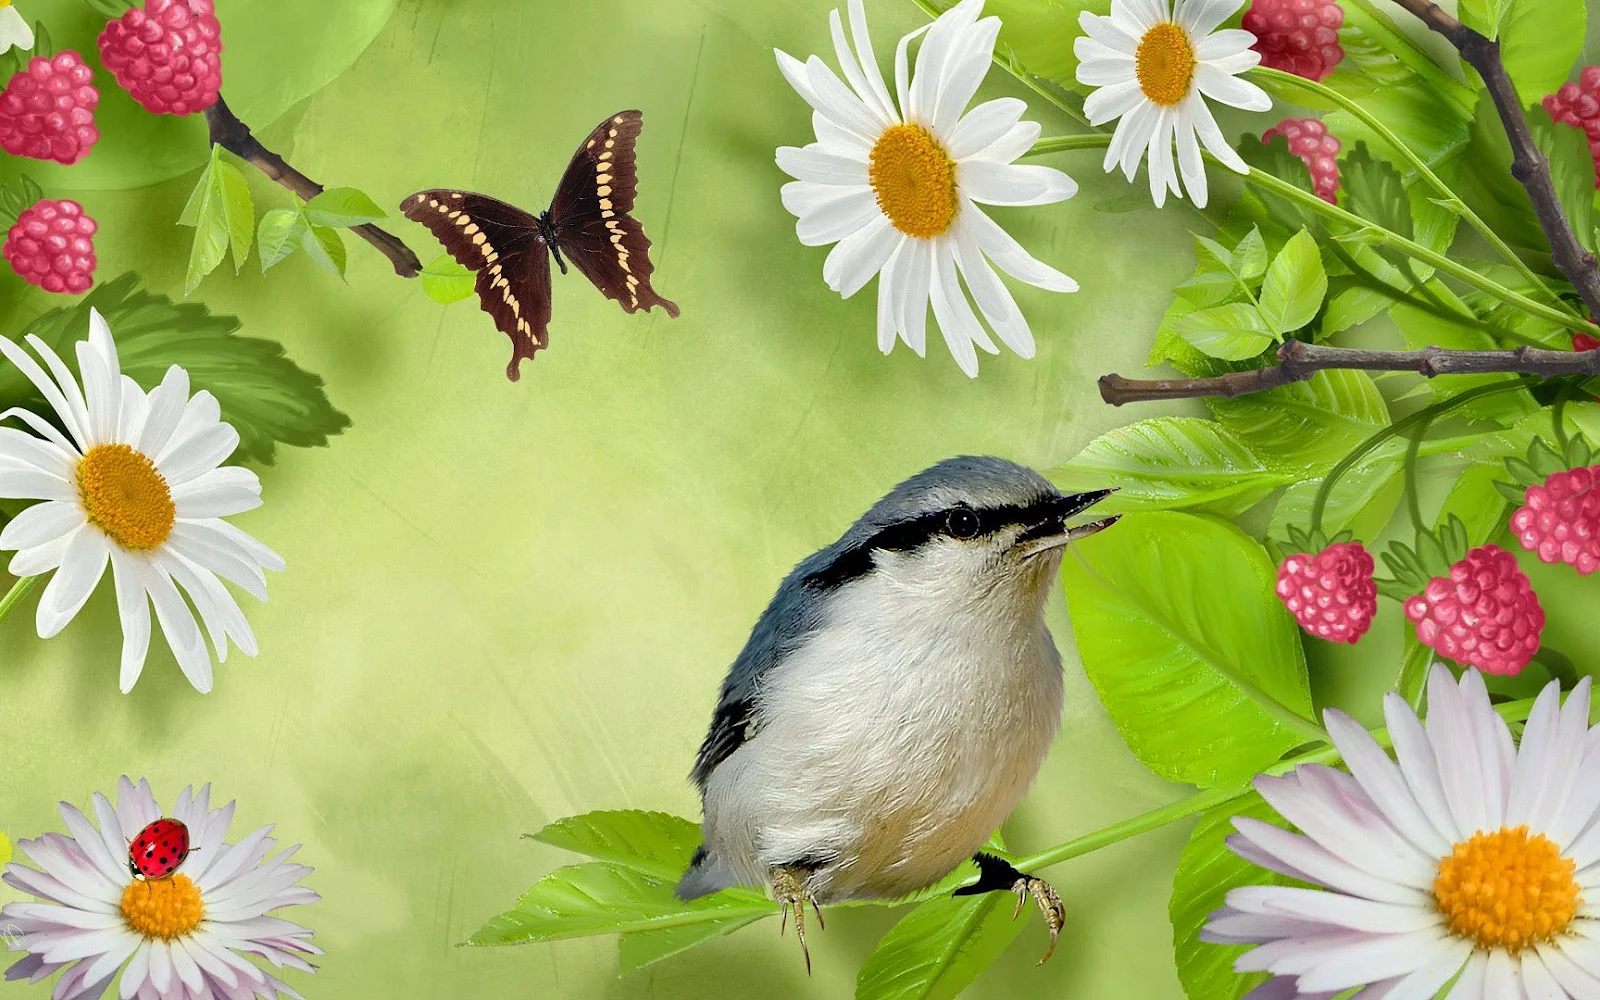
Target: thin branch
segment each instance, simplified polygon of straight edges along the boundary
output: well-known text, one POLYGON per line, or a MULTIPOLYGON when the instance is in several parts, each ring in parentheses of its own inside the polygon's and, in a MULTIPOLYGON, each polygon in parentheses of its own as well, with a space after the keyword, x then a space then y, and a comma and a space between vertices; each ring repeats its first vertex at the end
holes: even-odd
POLYGON ((1554 261, 1572 283, 1592 316, 1600 316, 1600 271, 1595 254, 1585 249, 1578 241, 1556 195, 1547 159, 1534 143, 1522 107, 1502 60, 1498 41, 1490 39, 1462 23, 1431 0, 1395 0, 1401 6, 1424 22, 1430 29, 1447 39, 1480 75, 1496 107, 1513 151, 1512 175, 1524 186, 1551 247, 1554 261))
MULTIPOLYGON (((248 126, 231 111, 220 96, 216 103, 204 111, 212 141, 260 169, 265 175, 307 201, 323 191, 323 186, 312 180, 287 163, 281 156, 265 148, 254 136, 248 126)), ((422 263, 401 239, 374 225, 365 224, 351 227, 351 231, 374 246, 390 259, 397 274, 403 277, 415 277, 422 269, 422 263)))
POLYGON ((1518 373, 1550 378, 1565 375, 1600 376, 1600 351, 1572 352, 1523 347, 1508 351, 1466 351, 1430 347, 1421 351, 1383 351, 1330 347, 1291 339, 1278 350, 1278 365, 1206 378, 1149 380, 1133 380, 1111 373, 1098 380, 1103 401, 1116 406, 1136 402, 1206 397, 1231 398, 1272 389, 1309 379, 1321 370, 1412 371, 1429 378, 1450 374, 1518 373))

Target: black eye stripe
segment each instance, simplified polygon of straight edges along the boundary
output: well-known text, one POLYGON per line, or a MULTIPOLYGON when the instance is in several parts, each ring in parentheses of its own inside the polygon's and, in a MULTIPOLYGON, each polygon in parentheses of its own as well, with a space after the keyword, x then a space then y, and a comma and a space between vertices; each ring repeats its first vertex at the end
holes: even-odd
MULTIPOLYGON (((869 572, 873 564, 873 553, 879 551, 909 552, 938 535, 949 536, 949 521, 952 510, 942 509, 884 526, 867 538, 843 550, 827 565, 807 575, 804 582, 816 589, 829 590, 869 572)), ((1013 525, 1034 523, 1056 510, 1061 502, 1059 498, 1050 497, 1031 504, 1008 504, 967 509, 976 517, 978 530, 966 539, 982 537, 1013 525)))

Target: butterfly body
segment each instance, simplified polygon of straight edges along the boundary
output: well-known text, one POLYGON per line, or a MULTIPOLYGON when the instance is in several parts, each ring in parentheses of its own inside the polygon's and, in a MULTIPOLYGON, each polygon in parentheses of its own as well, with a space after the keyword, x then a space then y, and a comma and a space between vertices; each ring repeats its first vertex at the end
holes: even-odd
POLYGON ((613 115, 594 129, 568 165, 549 209, 536 215, 489 196, 450 189, 432 189, 411 195, 400 206, 406 216, 426 226, 457 262, 476 273, 476 290, 483 308, 513 343, 513 356, 506 375, 516 381, 521 361, 547 345, 551 311, 550 256, 565 275, 568 261, 608 297, 617 301, 627 313, 660 306, 672 317, 678 316, 678 306, 656 293, 649 281, 654 269, 647 252, 651 244, 639 222, 631 216, 637 189, 635 144, 642 127, 642 113, 630 110, 613 115))

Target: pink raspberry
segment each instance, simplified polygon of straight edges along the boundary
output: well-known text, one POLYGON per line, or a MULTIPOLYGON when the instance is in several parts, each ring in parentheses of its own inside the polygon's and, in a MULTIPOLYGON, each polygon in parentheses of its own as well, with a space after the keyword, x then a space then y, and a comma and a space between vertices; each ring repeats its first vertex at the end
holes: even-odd
POLYGON ((1289 150, 1306 164, 1311 175, 1315 193, 1330 204, 1336 204, 1336 195, 1339 184, 1339 169, 1336 157, 1342 147, 1341 141, 1328 133, 1325 124, 1317 119, 1298 119, 1286 118, 1276 126, 1266 130, 1261 137, 1264 144, 1281 134, 1286 137, 1289 150))
POLYGON ((1422 594, 1408 598, 1404 605, 1405 616, 1415 624, 1417 639, 1444 657, 1492 674, 1515 675, 1528 665, 1539 648, 1546 617, 1530 582, 1510 552, 1491 543, 1468 551, 1465 558, 1451 566, 1448 577, 1434 577, 1427 583, 1422 594))
POLYGON ((135 100, 151 113, 185 115, 205 110, 217 102, 221 83, 221 31, 212 0, 147 0, 143 8, 136 7, 107 25, 97 40, 103 63, 135 100))
POLYGON ((1544 563, 1562 562, 1572 566, 1582 575, 1588 575, 1600 567, 1600 483, 1600 465, 1577 468, 1551 475, 1541 484, 1527 487, 1525 505, 1514 513, 1510 521, 1511 528, 1525 549, 1535 552, 1544 563))
POLYGON ((29 283, 50 292, 77 294, 90 289, 96 264, 92 238, 97 228, 95 221, 85 213, 79 203, 69 200, 41 200, 22 212, 7 234, 2 254, 19 276, 29 283))
POLYGON ((1303 553, 1288 556, 1279 568, 1276 593, 1306 632, 1332 642, 1356 643, 1370 627, 1377 610, 1377 591, 1374 579, 1374 559, 1358 541, 1330 545, 1315 556, 1303 553))
POLYGON ((93 74, 78 52, 66 50, 49 59, 37 57, 30 60, 26 68, 12 76, 0 98, 0 148, 11 154, 70 165, 84 158, 100 136, 94 123, 94 110, 99 101, 99 92, 92 84, 93 74))
POLYGON ((1588 66, 1581 72, 1579 82, 1565 84, 1555 93, 1543 98, 1542 105, 1554 121, 1572 126, 1585 132, 1592 158, 1596 161, 1596 186, 1600 189, 1600 66, 1588 66))
POLYGON ((1343 13, 1336 0, 1255 0, 1242 18, 1242 27, 1257 37, 1254 49, 1262 55, 1262 65, 1321 82, 1345 56, 1338 40, 1338 30, 1343 21, 1343 13))

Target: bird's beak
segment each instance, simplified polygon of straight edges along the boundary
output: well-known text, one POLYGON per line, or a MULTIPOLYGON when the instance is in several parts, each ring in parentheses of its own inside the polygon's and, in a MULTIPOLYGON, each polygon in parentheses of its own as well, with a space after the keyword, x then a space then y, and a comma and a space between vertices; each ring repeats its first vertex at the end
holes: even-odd
POLYGON ((1036 513, 1018 537, 1016 543, 1024 558, 1030 558, 1061 547, 1071 542, 1096 533, 1110 526, 1120 519, 1120 514, 1084 523, 1069 525, 1068 520, 1114 493, 1115 488, 1096 491, 1065 495, 1038 505, 1035 509, 1036 513))

